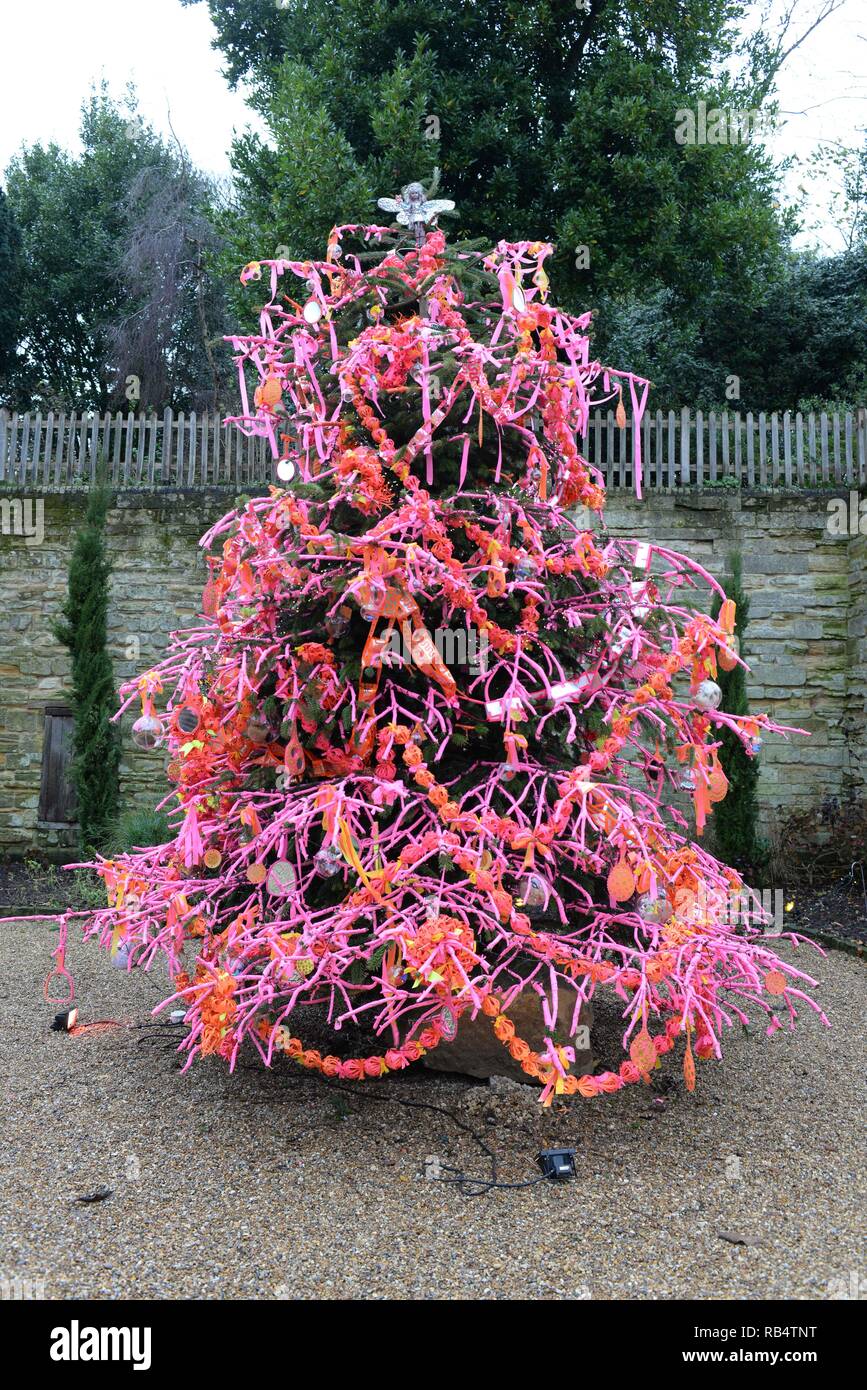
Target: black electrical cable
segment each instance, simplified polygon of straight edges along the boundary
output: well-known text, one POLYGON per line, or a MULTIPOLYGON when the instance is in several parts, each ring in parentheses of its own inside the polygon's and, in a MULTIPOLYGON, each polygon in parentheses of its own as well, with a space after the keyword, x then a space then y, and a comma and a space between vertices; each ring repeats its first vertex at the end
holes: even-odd
POLYGON ((337 1090, 367 1101, 396 1104, 408 1108, 428 1110, 444 1116, 460 1129, 471 1137, 487 1156, 491 1165, 491 1178, 476 1177, 466 1174, 450 1165, 442 1164, 442 1168, 457 1175, 451 1178, 434 1177, 429 1180, 456 1186, 464 1197, 471 1198, 485 1195, 494 1190, 516 1190, 532 1187, 551 1180, 544 1174, 521 1182, 505 1182, 498 1180, 496 1155, 472 1126, 461 1120, 452 1111, 429 1102, 415 1101, 391 1095, 380 1095, 367 1091, 357 1090, 327 1078, 311 1075, 304 1078, 320 1085, 327 1090, 337 1090), (476 1190, 469 1190, 471 1184, 476 1190))

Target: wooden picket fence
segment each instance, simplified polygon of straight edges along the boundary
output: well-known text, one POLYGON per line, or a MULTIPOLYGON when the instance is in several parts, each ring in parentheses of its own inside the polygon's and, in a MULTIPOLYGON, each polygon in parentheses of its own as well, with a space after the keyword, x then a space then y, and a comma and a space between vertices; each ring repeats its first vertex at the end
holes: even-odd
MULTIPOLYGON (((15 413, 0 409, 0 487, 64 490, 89 486, 102 466, 114 488, 178 488, 260 486, 275 480, 274 463, 266 440, 246 437, 235 427, 224 427, 220 415, 165 412, 161 414, 15 413)), ((867 485, 867 408, 843 413, 705 412, 684 407, 680 412, 648 412, 640 424, 644 489, 670 491, 688 487, 813 488, 867 485)), ((612 412, 594 411, 582 443, 583 453, 602 473, 611 492, 633 489, 633 464, 634 420, 619 428, 612 412)))

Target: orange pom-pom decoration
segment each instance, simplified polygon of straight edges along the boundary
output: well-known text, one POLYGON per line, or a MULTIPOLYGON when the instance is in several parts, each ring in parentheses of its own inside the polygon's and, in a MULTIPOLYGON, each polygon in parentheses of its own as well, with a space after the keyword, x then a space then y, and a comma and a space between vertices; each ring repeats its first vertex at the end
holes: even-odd
POLYGON ((635 880, 632 870, 624 856, 613 866, 608 875, 607 884, 609 895, 615 901, 626 901, 635 893, 635 880))
POLYGON ((282 400, 283 388, 278 376, 269 375, 259 389, 258 393, 261 403, 272 408, 282 400))

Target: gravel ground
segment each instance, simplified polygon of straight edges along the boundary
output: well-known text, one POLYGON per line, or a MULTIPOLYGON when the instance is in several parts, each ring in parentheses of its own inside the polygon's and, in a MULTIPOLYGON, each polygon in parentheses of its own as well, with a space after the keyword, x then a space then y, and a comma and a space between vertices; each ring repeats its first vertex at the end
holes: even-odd
MULTIPOLYGON (((809 1011, 794 1035, 731 1034, 724 1064, 699 1064, 699 1089, 687 1095, 669 1057, 656 1087, 632 1086, 618 1096, 575 1103, 560 1113, 542 1111, 531 1090, 506 1083, 500 1089, 413 1072, 353 1093, 333 1089, 284 1062, 270 1073, 251 1062, 231 1078, 218 1058, 206 1060, 180 1076, 169 1036, 134 1028, 75 1037, 50 1032, 41 987, 54 937, 45 924, 0 926, 0 1047, 3 1093, 0 1163, 0 1280, 32 1280, 50 1298, 371 1298, 818 1299, 867 1294, 864 1209, 863 1097, 865 967, 850 956, 801 948, 834 1028, 827 1031, 809 1011), (572 1144, 578 1149, 579 1180, 469 1198, 424 1174, 442 1163, 479 1176, 491 1171, 473 1131, 495 1152, 503 1181, 533 1177, 535 1152, 543 1145, 572 1144), (84 1205, 74 1198, 110 1187, 109 1198, 84 1205), (409 1107, 399 1101, 443 1107, 447 1114, 409 1107)), ((145 1022, 163 990, 156 975, 116 973, 95 948, 72 944, 69 952, 83 1018, 145 1022)), ((612 1018, 601 1016, 597 1046, 610 1047, 612 1018)))

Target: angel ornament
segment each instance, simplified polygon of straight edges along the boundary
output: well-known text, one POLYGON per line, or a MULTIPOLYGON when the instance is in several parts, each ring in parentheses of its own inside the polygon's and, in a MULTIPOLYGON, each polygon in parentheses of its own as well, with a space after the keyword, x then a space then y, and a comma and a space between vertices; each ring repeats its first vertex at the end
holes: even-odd
POLYGON ((399 198, 379 198, 378 203, 379 208, 396 214, 397 222, 413 231, 417 248, 422 246, 425 235, 425 223, 443 213, 452 213, 455 209, 454 201, 446 199, 436 199, 428 200, 424 186, 416 181, 403 187, 399 198))

